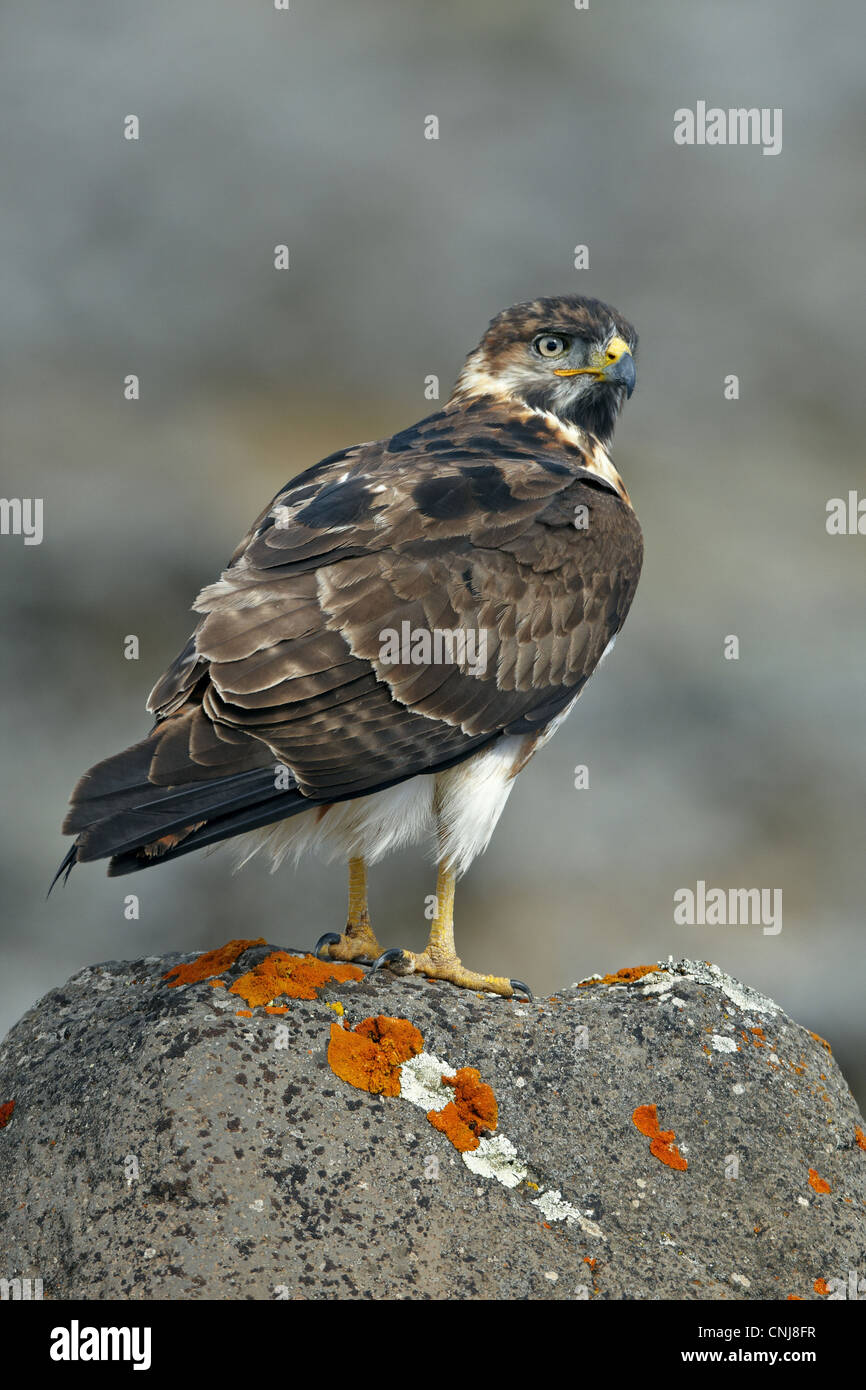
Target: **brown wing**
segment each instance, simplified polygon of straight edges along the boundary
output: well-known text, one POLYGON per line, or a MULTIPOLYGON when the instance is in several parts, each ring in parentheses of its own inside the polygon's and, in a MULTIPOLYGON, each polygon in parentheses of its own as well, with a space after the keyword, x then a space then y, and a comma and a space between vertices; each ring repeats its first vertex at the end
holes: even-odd
POLYGON ((205 675, 200 707, 214 723, 264 739, 273 755, 293 769, 304 795, 337 797, 436 766, 479 738, 545 723, 584 683, 627 614, 637 580, 641 556, 640 532, 630 507, 585 470, 585 459, 556 457, 545 434, 509 441, 496 414, 469 420, 463 411, 438 415, 385 443, 354 450, 283 490, 250 534, 220 581, 203 592, 195 607, 204 614, 189 653, 156 688, 150 707, 171 710, 178 697, 177 683, 205 675), (385 634, 402 634, 460 632, 486 644, 486 669, 468 659, 427 663, 388 659, 385 634), (585 528, 574 526, 577 505, 587 510, 585 528))
MULTIPOLYGON (((238 548, 222 579, 202 592, 195 606, 203 616, 187 646, 156 686, 148 703, 159 721, 147 747, 149 788, 183 788, 207 823, 186 837, 183 850, 229 834, 246 827, 253 814, 276 820, 296 807, 270 802, 275 761, 292 769, 297 804, 336 801, 456 762, 503 734, 541 728, 578 693, 626 616, 637 583, 642 553, 640 530, 629 503, 593 471, 591 445, 582 450, 535 413, 482 404, 448 409, 382 443, 360 446, 326 460, 284 487, 238 548), (464 634, 469 650, 442 648, 419 662, 387 649, 406 634, 425 634, 464 634), (253 799, 225 813, 200 788, 212 778, 253 799), (584 527, 575 527, 576 507, 584 507, 584 527), (263 808, 255 797, 270 777, 263 808)), ((92 834, 85 850, 104 853, 109 836, 92 834)), ((167 809, 176 822, 183 808, 174 793, 167 809)), ((109 810, 130 812, 115 799, 109 810)), ((82 829, 73 813, 68 828, 82 829)))

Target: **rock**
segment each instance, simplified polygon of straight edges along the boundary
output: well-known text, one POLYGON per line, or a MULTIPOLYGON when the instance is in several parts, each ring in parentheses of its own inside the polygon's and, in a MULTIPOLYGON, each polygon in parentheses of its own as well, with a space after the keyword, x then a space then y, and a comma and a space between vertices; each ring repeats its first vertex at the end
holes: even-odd
POLYGON ((309 984, 310 1000, 279 995, 284 986, 304 993, 306 964, 257 944, 226 966, 241 945, 220 955, 112 962, 86 969, 33 1006, 0 1047, 0 1194, 0 1277, 42 1278, 45 1298, 441 1298, 766 1299, 840 1297, 866 1275, 866 1161, 864 1125, 827 1045, 785 1016, 779 1006, 704 963, 681 961, 595 979, 533 1003, 459 991, 446 985, 388 975, 309 984), (228 990, 258 965, 251 999, 274 998, 278 1014, 228 990), (220 970, 218 983, 183 979, 220 970))

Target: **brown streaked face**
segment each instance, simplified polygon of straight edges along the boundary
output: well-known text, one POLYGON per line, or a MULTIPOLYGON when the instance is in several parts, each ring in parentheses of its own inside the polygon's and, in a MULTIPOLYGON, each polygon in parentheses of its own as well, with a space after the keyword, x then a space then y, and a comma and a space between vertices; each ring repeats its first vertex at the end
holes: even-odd
POLYGON ((455 397, 487 394, 516 398, 535 408, 549 411, 565 422, 585 429, 607 444, 611 436, 618 413, 634 388, 637 335, 633 327, 614 309, 597 300, 576 296, 539 299, 510 307, 494 318, 476 350, 468 357, 455 389, 455 397))

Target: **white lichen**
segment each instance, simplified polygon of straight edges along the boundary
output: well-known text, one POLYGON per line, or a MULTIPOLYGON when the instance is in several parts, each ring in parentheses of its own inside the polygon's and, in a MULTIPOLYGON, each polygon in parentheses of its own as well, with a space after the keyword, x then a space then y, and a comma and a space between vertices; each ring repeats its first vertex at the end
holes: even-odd
POLYGON ((647 983, 641 988, 640 992, 644 997, 648 997, 665 994, 672 990, 674 986, 674 978, 667 974, 661 974, 657 976, 653 975, 647 983))
POLYGON ((515 1188, 528 1177, 529 1169, 520 1157, 514 1144, 506 1136, 499 1134, 482 1138, 477 1149, 462 1153, 464 1164, 475 1174, 498 1181, 508 1188, 515 1188))
POLYGON ((708 962, 683 959, 676 962, 670 959, 667 963, 668 969, 678 975, 719 990, 743 1012, 754 1012, 764 1015, 774 1015, 781 1012, 780 1006, 770 999, 726 974, 716 965, 708 962))
POLYGON ((452 1077, 456 1074, 455 1070, 432 1054, 423 1051, 401 1065, 400 1090, 401 1097, 425 1111, 441 1111, 454 1097, 454 1091, 442 1082, 442 1075, 452 1077))
POLYGON ((548 1221, 564 1221, 570 1225, 577 1224, 585 1234, 604 1240, 605 1238, 600 1226, 587 1218, 572 1204, 563 1199, 560 1190, 549 1190, 541 1194, 531 1202, 541 1211, 548 1221))

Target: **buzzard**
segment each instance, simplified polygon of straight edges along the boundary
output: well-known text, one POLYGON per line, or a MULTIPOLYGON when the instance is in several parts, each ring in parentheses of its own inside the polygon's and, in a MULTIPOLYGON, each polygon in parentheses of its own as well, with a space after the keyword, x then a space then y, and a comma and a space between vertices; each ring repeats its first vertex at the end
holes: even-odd
POLYGON ((202 590, 193 607, 201 617, 186 646, 155 686, 147 704, 156 721, 146 739, 94 766, 75 787, 63 831, 76 837, 57 875, 82 861, 108 858, 110 876, 140 870, 235 836, 245 860, 264 850, 276 865, 311 848, 349 863, 349 912, 344 933, 324 936, 317 949, 338 960, 366 960, 510 997, 521 982, 468 970, 456 954, 453 931, 454 883, 488 843, 517 775, 567 715, 627 617, 641 569, 643 539, 626 489, 607 453, 617 415, 635 383, 636 332, 615 310, 592 298, 567 296, 532 300, 500 312, 466 360, 445 408, 384 440, 340 450, 293 478, 259 516, 216 583, 202 590), (366 898, 366 868, 393 848, 429 837, 435 846, 438 872, 432 928, 425 951, 382 950, 371 927, 366 898))

